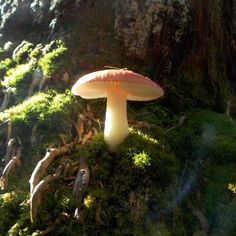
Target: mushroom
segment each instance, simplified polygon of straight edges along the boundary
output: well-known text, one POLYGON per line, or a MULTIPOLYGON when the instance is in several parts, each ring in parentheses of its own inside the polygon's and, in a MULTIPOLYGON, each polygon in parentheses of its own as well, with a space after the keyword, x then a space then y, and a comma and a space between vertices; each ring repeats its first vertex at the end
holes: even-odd
POLYGON ((129 133, 127 118, 127 100, 140 101, 146 101, 155 99, 162 96, 164 93, 161 87, 153 81, 148 78, 141 75, 125 69, 108 69, 87 74, 82 77, 76 82, 72 88, 72 93, 80 96, 85 99, 87 99, 107 97, 107 104, 105 121, 104 138, 110 151, 114 152, 119 144, 126 138, 129 133))

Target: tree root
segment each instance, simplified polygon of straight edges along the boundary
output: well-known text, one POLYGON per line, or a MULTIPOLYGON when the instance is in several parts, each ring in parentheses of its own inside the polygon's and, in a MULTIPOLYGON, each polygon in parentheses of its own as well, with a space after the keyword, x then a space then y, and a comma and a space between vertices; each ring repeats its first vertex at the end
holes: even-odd
POLYGON ((96 224, 100 225, 105 223, 103 221, 101 218, 102 209, 101 206, 101 202, 98 202, 98 205, 96 209, 95 216, 95 220, 96 224))
POLYGON ((206 233, 209 231, 210 225, 207 218, 206 217, 199 209, 195 207, 190 203, 188 203, 188 205, 191 210, 193 215, 196 216, 199 221, 201 226, 201 230, 206 233))
POLYGON ((63 213, 51 224, 53 225, 47 226, 49 227, 42 231, 37 230, 36 233, 39 235, 48 235, 48 233, 49 233, 53 230, 55 229, 56 225, 60 224, 62 220, 63 221, 67 219, 69 219, 69 215, 67 213, 63 213))
POLYGON ((8 87, 4 92, 4 99, 1 106, 0 111, 2 111, 6 109, 7 108, 10 101, 11 94, 15 91, 15 88, 8 87))
POLYGON ((21 154, 21 149, 20 147, 17 151, 16 156, 15 156, 8 162, 3 171, 0 179, 0 186, 2 190, 5 190, 7 186, 8 182, 8 178, 10 171, 14 170, 17 167, 21 164, 20 160, 21 154))
POLYGON ((31 221, 32 223, 36 223, 37 219, 38 208, 41 202, 41 199, 42 193, 48 185, 50 183, 55 180, 59 178, 62 172, 63 168, 64 167, 60 165, 57 169, 54 175, 51 175, 47 176, 37 184, 33 190, 32 194, 30 198, 30 211, 31 221))
MULTIPOLYGON (((88 165, 85 158, 81 156, 79 163, 79 169, 78 167, 78 163, 67 161, 59 166, 63 166, 63 171, 62 169, 53 175, 50 175, 41 180, 46 170, 56 157, 69 153, 73 146, 74 146, 79 142, 80 146, 90 141, 93 136, 98 133, 97 129, 93 127, 91 129, 92 121, 100 122, 94 118, 89 105, 87 105, 83 113, 79 115, 80 119, 79 125, 74 122, 73 123, 77 131, 77 135, 71 144, 67 144, 66 137, 62 134, 60 134, 60 138, 62 142, 63 146, 59 148, 48 148, 46 154, 43 159, 38 162, 29 180, 31 197, 30 200, 30 207, 31 219, 32 223, 36 223, 38 208, 41 202, 41 197, 42 193, 49 184, 51 182, 57 178, 62 175, 65 177, 70 173, 77 171, 77 175, 74 181, 73 188, 73 193, 77 199, 78 205, 82 204, 83 197, 89 183, 90 175, 88 165)), ((101 207, 100 205, 97 210, 97 217, 96 221, 99 223, 103 223, 100 217, 101 207)))
POLYGON ((5 158, 5 165, 7 165, 13 155, 12 154, 14 153, 13 146, 15 140, 13 138, 9 140, 7 146, 6 154, 4 160, 5 158))
POLYGON ((41 160, 39 161, 34 170, 29 181, 30 185, 30 193, 32 194, 34 190, 35 187, 37 186, 41 179, 47 168, 57 156, 63 155, 69 152, 70 150, 70 145, 69 145, 58 148, 48 149, 47 150, 45 157, 41 160))

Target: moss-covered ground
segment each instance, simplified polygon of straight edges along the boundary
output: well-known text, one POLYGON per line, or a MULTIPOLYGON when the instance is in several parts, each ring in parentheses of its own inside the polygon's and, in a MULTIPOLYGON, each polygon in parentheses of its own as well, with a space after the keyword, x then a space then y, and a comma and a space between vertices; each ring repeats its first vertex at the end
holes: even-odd
MULTIPOLYGON (((86 104, 84 100, 74 97, 70 92, 70 88, 80 74, 107 66, 126 67, 148 76, 153 72, 147 62, 140 62, 127 58, 123 45, 115 37, 113 29, 114 14, 103 14, 111 9, 112 5, 109 1, 99 1, 98 5, 91 9, 86 4, 82 6, 83 11, 70 22, 68 32, 77 24, 80 28, 64 39, 40 44, 25 41, 23 47, 12 55, 0 48, 0 97, 3 101, 7 89, 12 88, 7 107, 0 112, 0 152, 3 160, 0 164, 1 169, 5 167, 4 158, 6 154, 9 128, 7 124, 12 120, 11 138, 17 140, 14 148, 22 147, 21 165, 9 174, 7 189, 0 190, 0 235, 20 236, 37 235, 107 235, 148 235, 152 236, 161 235, 205 235, 201 219, 207 219, 209 226, 208 235, 235 235, 236 205, 236 137, 235 106, 233 101, 231 118, 221 113, 222 109, 213 110, 216 96, 209 96, 211 89, 205 89, 208 85, 204 82, 202 71, 189 66, 176 74, 174 81, 165 81, 166 90, 171 92, 163 100, 142 103, 130 102, 128 106, 128 116, 131 132, 115 153, 109 153, 101 132, 94 136, 92 140, 84 145, 78 144, 65 155, 57 157, 48 168, 43 177, 54 173, 61 161, 79 164, 81 156, 87 161, 90 172, 90 181, 79 202, 73 194, 73 186, 76 173, 71 171, 67 176, 63 175, 49 185, 43 193, 37 216, 37 222, 33 224, 30 219, 29 192, 29 181, 31 174, 39 160, 43 158, 48 148, 59 147, 63 145, 59 137, 62 133, 68 143, 75 137, 76 131, 74 125, 86 104), (75 210, 79 206, 80 220, 74 217, 75 210), (141 126, 137 127, 137 120, 144 121, 141 126), (195 214, 193 209, 197 209, 201 216, 195 214), (93 21, 97 17, 100 21, 93 21), (198 105, 202 109, 195 109, 198 105)), ((89 101, 94 117, 99 119, 103 128, 105 108, 105 99, 89 101)), ((98 126, 95 121, 93 126, 98 126)))

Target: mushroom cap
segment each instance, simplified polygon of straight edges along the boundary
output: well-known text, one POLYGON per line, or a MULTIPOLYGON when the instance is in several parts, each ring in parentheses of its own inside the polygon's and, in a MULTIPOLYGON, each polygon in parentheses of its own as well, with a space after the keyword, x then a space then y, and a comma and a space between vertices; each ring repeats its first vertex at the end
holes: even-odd
POLYGON ((113 89, 117 89, 123 91, 127 93, 127 99, 137 101, 146 101, 155 99, 162 96, 164 93, 163 89, 156 83, 150 79, 141 75, 125 69, 110 69, 106 70, 103 70, 90 73, 83 76, 78 80, 72 88, 72 93, 86 99, 98 98, 107 97, 107 90, 113 89))

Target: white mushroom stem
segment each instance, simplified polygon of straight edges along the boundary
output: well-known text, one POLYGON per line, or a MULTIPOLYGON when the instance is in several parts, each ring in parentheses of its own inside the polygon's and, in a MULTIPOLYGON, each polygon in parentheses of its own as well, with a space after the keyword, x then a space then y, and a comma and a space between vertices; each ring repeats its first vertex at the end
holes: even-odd
POLYGON ((117 149, 117 145, 118 145, 126 138, 129 133, 127 117, 127 92, 123 91, 118 88, 114 88, 107 91, 107 104, 105 121, 104 138, 108 146, 110 151, 113 152, 117 149))

